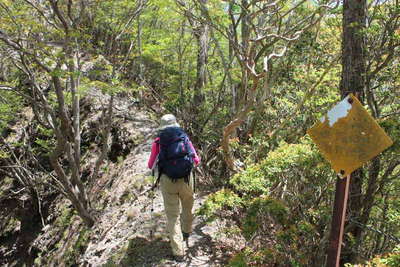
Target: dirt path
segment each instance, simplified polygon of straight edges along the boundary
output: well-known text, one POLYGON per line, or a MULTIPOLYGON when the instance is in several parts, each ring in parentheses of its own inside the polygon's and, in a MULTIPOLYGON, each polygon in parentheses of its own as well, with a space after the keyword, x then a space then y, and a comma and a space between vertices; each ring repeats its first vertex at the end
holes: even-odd
MULTIPOLYGON (((162 197, 159 188, 154 192, 152 201, 151 192, 141 195, 151 184, 149 177, 149 172, 146 165, 150 153, 152 138, 155 134, 157 124, 150 121, 145 113, 135 114, 135 121, 131 121, 127 127, 133 127, 146 137, 144 142, 140 145, 118 166, 112 166, 112 170, 109 174, 107 179, 100 181, 102 192, 105 196, 99 204, 103 208, 99 215, 98 223, 93 227, 89 243, 80 260, 81 266, 152 266, 156 267, 167 266, 221 266, 219 257, 216 255, 213 241, 217 231, 215 225, 206 225, 199 217, 194 220, 194 230, 186 247, 185 263, 175 263, 171 257, 171 251, 165 227, 166 219, 163 209, 162 197)), ((206 193, 196 195, 194 210, 198 209, 206 196, 206 193)))

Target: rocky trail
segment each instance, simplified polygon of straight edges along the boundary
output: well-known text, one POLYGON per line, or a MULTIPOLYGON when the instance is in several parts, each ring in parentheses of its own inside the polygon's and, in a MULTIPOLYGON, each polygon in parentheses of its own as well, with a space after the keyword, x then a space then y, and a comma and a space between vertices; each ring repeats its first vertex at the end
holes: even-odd
MULTIPOLYGON (((98 180, 91 185, 88 193, 92 206, 96 211, 97 222, 92 228, 88 229, 84 226, 80 218, 74 214, 68 201, 60 197, 55 202, 52 212, 57 219, 43 228, 34 241, 31 247, 38 255, 35 260, 35 266, 153 266, 222 266, 221 253, 217 253, 215 247, 215 239, 218 228, 214 225, 205 224, 200 217, 196 217, 194 223, 194 230, 186 247, 185 263, 177 263, 172 259, 171 252, 165 225, 166 221, 160 189, 148 191, 154 180, 147 167, 147 162, 150 153, 152 140, 156 134, 157 124, 156 119, 151 119, 150 114, 131 105, 124 99, 119 99, 116 104, 116 110, 115 115, 118 134, 114 132, 114 141, 118 139, 119 145, 112 144, 111 150, 115 152, 126 150, 126 142, 131 144, 129 152, 125 155, 115 156, 116 160, 110 161, 104 166, 98 180)), ((200 188, 196 194, 194 212, 198 209, 208 193, 200 188)), ((86 167, 93 163, 97 151, 90 151, 86 156, 86 167)), ((95 115, 87 120, 95 120, 95 115)), ((98 95, 94 98, 99 99, 98 95)))
MULTIPOLYGON (((152 138, 148 138, 136 148, 136 153, 128 157, 119 168, 123 171, 108 191, 111 203, 102 213, 99 217, 99 222, 92 230, 95 234, 89 243, 80 262, 84 265, 97 266, 205 266, 218 266, 218 261, 214 254, 212 238, 215 234, 217 228, 204 224, 199 217, 194 220, 194 230, 186 247, 186 261, 178 264, 172 260, 169 242, 165 228, 166 220, 163 209, 162 195, 158 187, 155 191, 147 191, 153 181, 149 181, 142 186, 142 180, 148 178, 150 174, 146 165, 150 153, 152 138), (138 195, 132 197, 127 201, 121 204, 118 200, 129 194, 129 189, 139 185, 140 189, 138 195)), ((151 123, 145 117, 141 117, 136 114, 137 121, 135 127, 150 136, 154 136, 157 124, 151 123)), ((194 210, 198 209, 206 195, 199 193, 196 197, 194 210)))

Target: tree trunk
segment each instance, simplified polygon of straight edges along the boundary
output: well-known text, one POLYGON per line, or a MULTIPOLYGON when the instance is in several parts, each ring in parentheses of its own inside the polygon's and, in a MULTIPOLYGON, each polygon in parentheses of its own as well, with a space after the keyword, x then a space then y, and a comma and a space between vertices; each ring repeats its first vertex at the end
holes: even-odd
MULTIPOLYGON (((249 54, 250 31, 249 20, 249 9, 248 11, 249 4, 247 0, 242 0, 241 3, 242 8, 241 10, 243 18, 242 17, 241 26, 241 37, 242 55, 248 56, 249 54)), ((239 103, 236 104, 240 107, 244 105, 247 101, 249 96, 247 95, 247 91, 249 84, 249 74, 247 70, 248 69, 242 68, 241 83, 237 97, 238 97, 239 103)))
MULTIPOLYGON (((373 205, 374 205, 376 193, 378 185, 378 180, 379 172, 381 168, 381 162, 379 156, 378 158, 373 159, 368 172, 368 183, 367 187, 362 203, 363 207, 362 208, 362 212, 359 218, 359 223, 362 225, 367 225, 373 205)), ((354 230, 353 234, 355 239, 355 251, 359 251, 362 241, 364 232, 362 227, 358 226, 354 230)))
POLYGON ((181 101, 183 101, 184 97, 184 75, 185 71, 184 70, 185 60, 184 56, 185 50, 184 35, 185 37, 185 27, 186 29, 185 21, 183 21, 180 27, 180 32, 179 41, 177 45, 178 54, 179 70, 179 92, 181 101))
MULTIPOLYGON (((238 108, 238 106, 237 85, 232 83, 231 81, 230 86, 232 99, 231 102, 231 114, 232 116, 237 112, 238 108)), ((234 53, 234 43, 232 38, 229 38, 228 43, 229 41, 229 45, 228 47, 229 51, 228 56, 228 61, 229 61, 231 65, 235 56, 234 53)), ((229 4, 229 13, 231 17, 231 20, 233 20, 229 26, 229 32, 233 34, 236 30, 234 26, 234 21, 235 19, 233 15, 233 9, 234 5, 232 1, 229 4)))
MULTIPOLYGON (((343 16, 342 63, 342 74, 340 86, 341 97, 346 97, 350 92, 357 96, 362 103, 365 84, 365 73, 366 69, 365 58, 365 43, 363 30, 365 29, 366 15, 366 0, 344 0, 343 5, 343 16)), ((361 168, 351 174, 351 180, 349 193, 348 216, 352 220, 347 222, 346 232, 344 234, 344 240, 345 244, 342 251, 341 263, 354 262, 357 258, 359 253, 349 240, 349 234, 358 240, 364 230, 358 225, 353 222, 355 221, 359 222, 362 209, 362 187, 364 174, 361 168)))
POLYGON ((142 22, 140 18, 140 13, 137 18, 137 28, 138 26, 137 33, 137 37, 138 55, 138 59, 139 63, 138 67, 138 75, 139 85, 142 86, 143 86, 144 77, 143 76, 143 67, 142 48, 142 38, 141 40, 142 34, 142 22))
MULTIPOLYGON (((56 147, 53 151, 50 157, 50 162, 56 173, 58 181, 62 184, 64 193, 72 203, 78 214, 84 221, 87 226, 91 227, 94 223, 94 219, 89 212, 90 208, 85 188, 81 180, 80 168, 81 164, 80 149, 80 125, 79 96, 77 90, 80 81, 73 75, 77 70, 74 62, 70 62, 69 69, 72 73, 70 77, 70 89, 73 101, 72 112, 72 122, 68 114, 68 108, 65 101, 64 89, 60 78, 56 76, 53 76, 52 81, 56 93, 61 123, 54 128, 56 136, 56 147), (67 156, 68 162, 69 174, 64 172, 63 168, 59 162, 59 160, 63 155, 67 156)), ((53 121, 58 121, 55 117, 53 121)))
MULTIPOLYGON (((207 82, 207 63, 208 59, 209 39, 209 26, 203 22, 199 22, 198 27, 194 30, 194 34, 196 38, 198 44, 197 67, 197 73, 196 82, 194 90, 194 110, 197 115, 204 102, 204 96, 203 89, 207 82)), ((207 0, 199 0, 200 4, 204 6, 207 4, 207 0)))

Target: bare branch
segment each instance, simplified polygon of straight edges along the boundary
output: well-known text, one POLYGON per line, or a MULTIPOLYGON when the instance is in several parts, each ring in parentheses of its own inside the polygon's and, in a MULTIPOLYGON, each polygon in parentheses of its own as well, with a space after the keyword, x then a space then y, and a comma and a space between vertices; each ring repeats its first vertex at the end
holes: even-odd
POLYGON ((143 10, 146 7, 147 3, 148 0, 139 0, 139 3, 135 6, 133 14, 130 16, 128 20, 117 35, 116 34, 115 40, 119 40, 122 35, 129 26, 130 28, 130 26, 134 20, 143 10))
POLYGON ((294 41, 298 39, 302 33, 304 31, 296 31, 292 37, 288 37, 276 34, 268 34, 260 37, 260 36, 254 39, 250 39, 250 41, 254 42, 258 42, 271 37, 287 41, 294 41))
MULTIPOLYGON (((277 7, 277 2, 273 2, 273 3, 266 4, 264 7, 254 12, 249 15, 251 18, 252 19, 253 19, 263 13, 269 9, 273 7, 277 7)), ((258 2, 260 1, 255 1, 258 2)))
POLYGON ((67 14, 70 21, 73 22, 74 20, 72 12, 72 7, 73 3, 72 0, 68 0, 67 5, 67 14))
POLYGON ((390 181, 393 180, 399 176, 399 173, 392 175, 396 167, 400 165, 400 160, 397 160, 397 159, 391 162, 390 162, 387 168, 381 177, 381 180, 378 187, 375 192, 375 194, 382 194, 385 187, 390 181), (391 175, 392 176, 392 180, 391 177, 391 175))
POLYGON ((92 175, 90 179, 92 182, 96 180, 98 176, 98 175, 101 165, 106 157, 109 147, 109 138, 111 130, 112 117, 113 111, 113 105, 114 97, 115 96, 111 95, 108 106, 107 110, 105 109, 103 110, 102 121, 102 136, 103 144, 100 155, 96 161, 94 169, 92 175))
POLYGON ((39 66, 49 73, 52 71, 50 68, 43 64, 41 60, 39 60, 35 54, 23 48, 18 42, 13 40, 3 32, 0 31, 0 41, 2 41, 7 45, 12 48, 16 51, 20 53, 20 54, 24 54, 31 57, 34 62, 39 66))
POLYGON ((49 0, 50 3, 53 10, 57 17, 60 21, 62 24, 66 34, 68 35, 70 30, 70 26, 66 20, 64 16, 61 12, 58 5, 58 1, 54 0, 49 0))
POLYGON ((61 81, 59 77, 53 76, 52 79, 54 85, 58 103, 58 110, 61 122, 62 128, 65 132, 66 134, 69 138, 69 140, 73 140, 73 134, 72 129, 73 129, 71 121, 67 111, 64 96, 63 89, 61 83, 61 81))
POLYGON ((7 85, 1 85, 0 83, 0 90, 7 91, 13 91, 16 89, 13 87, 11 87, 7 85))
POLYGON ((281 51, 278 53, 272 53, 269 55, 265 57, 264 58, 264 68, 263 68, 265 73, 269 72, 268 71, 268 64, 269 60, 273 58, 282 57, 285 53, 287 49, 287 46, 283 47, 281 51))

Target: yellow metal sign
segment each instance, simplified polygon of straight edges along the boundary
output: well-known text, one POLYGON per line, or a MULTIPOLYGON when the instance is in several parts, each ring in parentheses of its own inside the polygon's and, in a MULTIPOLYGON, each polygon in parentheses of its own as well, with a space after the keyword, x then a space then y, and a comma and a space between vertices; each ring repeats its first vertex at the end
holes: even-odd
POLYGON ((311 128, 307 132, 318 147, 325 158, 330 162, 333 169, 343 177, 348 175, 387 148, 393 144, 391 139, 364 108, 357 98, 350 94, 334 107, 311 128))

